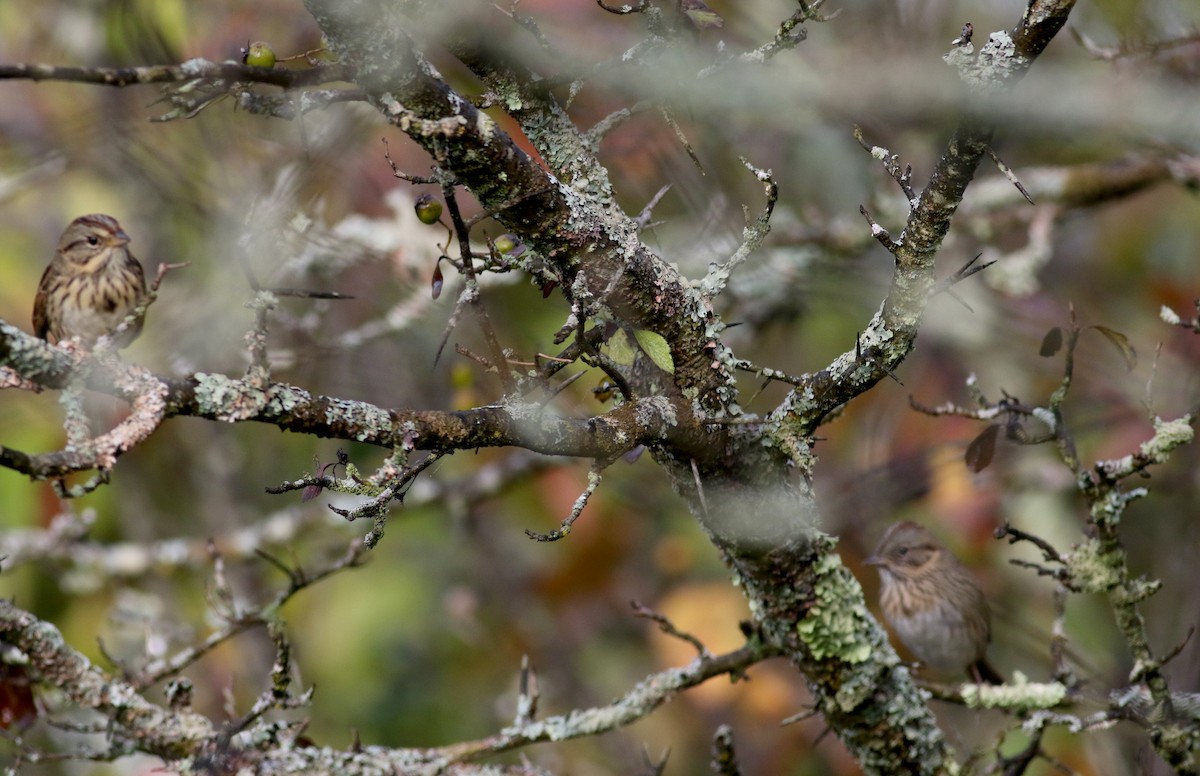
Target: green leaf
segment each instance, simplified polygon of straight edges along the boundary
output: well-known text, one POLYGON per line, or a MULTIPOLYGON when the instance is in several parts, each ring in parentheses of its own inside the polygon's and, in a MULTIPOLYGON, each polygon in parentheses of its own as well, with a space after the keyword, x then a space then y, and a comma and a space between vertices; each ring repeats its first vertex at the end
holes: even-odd
POLYGON ((648 330, 635 330, 634 335, 640 347, 660 369, 670 374, 674 374, 674 366, 668 342, 660 335, 648 330))
POLYGON ((608 357, 614 362, 623 366, 628 366, 632 365, 637 354, 637 347, 623 329, 618 329, 616 333, 608 340, 605 346, 608 357))

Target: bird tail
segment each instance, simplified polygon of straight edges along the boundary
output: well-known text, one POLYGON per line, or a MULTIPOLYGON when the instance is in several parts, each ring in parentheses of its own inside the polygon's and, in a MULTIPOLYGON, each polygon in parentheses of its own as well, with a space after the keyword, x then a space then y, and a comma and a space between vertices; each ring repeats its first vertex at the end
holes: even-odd
POLYGON ((1004 684, 1006 679, 985 659, 981 659, 970 666, 970 672, 976 682, 994 685, 1004 684))

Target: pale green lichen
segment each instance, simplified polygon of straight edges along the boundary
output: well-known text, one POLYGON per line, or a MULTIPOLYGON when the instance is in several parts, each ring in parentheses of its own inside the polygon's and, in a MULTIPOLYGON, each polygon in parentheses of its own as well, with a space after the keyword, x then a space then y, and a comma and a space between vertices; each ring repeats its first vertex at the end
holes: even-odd
POLYGON ((639 402, 635 412, 635 420, 639 426, 645 427, 662 422, 669 426, 674 426, 678 424, 674 405, 665 397, 650 397, 639 402))
POLYGON ((366 441, 374 438, 387 437, 394 433, 391 416, 384 410, 366 403, 348 400, 329 400, 326 407, 323 422, 330 426, 344 425, 357 430, 353 438, 357 441, 366 441))
POLYGON ((284 414, 290 412, 298 406, 301 402, 301 398, 289 389, 275 386, 268 390, 268 399, 265 409, 274 414, 284 414))
MULTIPOLYGON (((943 732, 936 724, 930 724, 929 711, 925 704, 931 695, 921 688, 914 688, 918 697, 892 695, 885 708, 887 726, 891 729, 904 731, 910 743, 909 747, 910 753, 924 753, 926 764, 943 774, 959 774, 961 768, 948 750, 943 732)), ((895 763, 887 758, 875 763, 876 767, 873 772, 890 773, 895 770, 895 763)), ((908 675, 908 670, 905 666, 895 665, 892 670, 908 675)), ((863 760, 864 771, 872 772, 863 760)), ((905 682, 912 681, 906 677, 905 682)))
POLYGON ((224 375, 198 372, 195 376, 196 383, 195 396, 201 414, 211 415, 220 421, 232 423, 254 417, 269 400, 265 391, 248 386, 245 382, 232 379, 224 375))
POLYGON ((1143 444, 1140 449, 1143 454, 1151 457, 1157 463, 1165 462, 1170 451, 1182 445, 1190 443, 1194 437, 1194 430, 1191 425, 1191 418, 1187 417, 1166 421, 1156 417, 1154 421, 1155 435, 1153 439, 1143 444))
POLYGON ((1016 671, 1013 681, 1002 685, 966 684, 961 687, 961 696, 964 703, 968 708, 989 708, 1006 709, 1018 712, 1025 712, 1042 709, 1051 709, 1059 705, 1067 698, 1067 687, 1060 682, 1038 683, 1031 682, 1022 674, 1016 671))
MULTIPOLYGON (((798 633, 815 659, 819 660, 834 657, 851 664, 859 664, 869 659, 875 648, 866 635, 873 632, 868 623, 869 616, 862 599, 861 590, 836 553, 828 552, 821 557, 814 568, 815 578, 814 590, 816 603, 797 626, 798 633)), ((838 702, 844 708, 854 708, 861 700, 861 694, 870 688, 844 688, 846 697, 839 691, 838 702)))
POLYGON ((998 31, 990 34, 988 39, 974 59, 959 53, 965 51, 965 46, 946 56, 946 60, 958 69, 960 78, 967 84, 977 88, 996 88, 1005 84, 1028 67, 1028 60, 1016 53, 1016 44, 1006 31, 998 31))
POLYGON ((1099 541, 1095 539, 1089 539, 1065 556, 1072 581, 1082 592, 1103 592, 1111 589, 1120 584, 1120 576, 1116 569, 1121 565, 1120 559, 1113 557, 1113 553, 1105 553, 1099 541))

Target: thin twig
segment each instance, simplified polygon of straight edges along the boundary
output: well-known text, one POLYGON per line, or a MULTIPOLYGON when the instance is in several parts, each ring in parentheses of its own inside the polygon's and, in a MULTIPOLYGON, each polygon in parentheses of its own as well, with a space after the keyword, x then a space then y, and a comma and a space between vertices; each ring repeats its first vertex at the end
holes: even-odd
POLYGON ((576 500, 568 516, 562 521, 557 529, 547 533, 539 533, 528 529, 524 530, 527 536, 539 542, 550 542, 557 541, 571 534, 573 524, 578 518, 602 480, 602 471, 608 465, 594 460, 588 474, 588 483, 585 489, 576 500))
POLYGON ((655 622, 663 633, 687 642, 696 649, 699 657, 703 659, 711 658, 712 654, 697 637, 689 633, 681 631, 664 615, 646 606, 637 600, 632 600, 630 604, 635 616, 655 622))
POLYGON ((1036 203, 1026 188, 1017 177, 1014 171, 1000 159, 993 149, 989 145, 988 152, 997 167, 1022 195, 1030 205, 1035 205, 1036 203))
POLYGON ((516 384, 510 369, 505 368, 506 358, 481 296, 472 254, 471 255, 469 230, 462 217, 455 193, 453 180, 444 177, 441 181, 444 200, 459 244, 462 269, 469 293, 463 296, 475 311, 482 332, 489 349, 505 394, 511 394, 515 390, 516 384))

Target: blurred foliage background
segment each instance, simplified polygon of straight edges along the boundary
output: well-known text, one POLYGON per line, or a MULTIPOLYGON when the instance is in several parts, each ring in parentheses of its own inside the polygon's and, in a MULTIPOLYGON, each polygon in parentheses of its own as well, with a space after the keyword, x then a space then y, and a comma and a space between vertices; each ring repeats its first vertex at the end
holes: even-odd
MULTIPOLYGON (((129 359, 162 373, 239 372, 247 362, 242 337, 252 321, 244 261, 264 283, 353 293, 352 303, 284 299, 271 337, 276 377, 324 394, 407 408, 464 408, 498 399, 499 385, 451 347, 479 339, 467 315, 439 364, 432 361, 459 285, 432 301, 428 285, 443 233, 415 221, 410 204, 422 189, 392 178, 381 137, 402 170, 422 175, 430 161, 366 105, 342 105, 289 122, 249 115, 223 100, 189 120, 157 123, 156 88, 0 82, 0 317, 27 327, 36 283, 63 226, 80 213, 109 212, 123 223, 148 273, 160 262, 192 262, 169 278, 129 359)), ((631 615, 631 598, 660 610, 715 650, 736 648, 745 607, 714 552, 648 458, 615 464, 567 541, 531 543, 523 529, 550 530, 586 485, 586 464, 487 450, 452 456, 419 481, 366 566, 317 585, 284 608, 301 682, 317 687, 307 734, 321 745, 431 746, 490 734, 511 720, 522 655, 537 669, 543 715, 609 702, 646 674, 691 660, 691 649, 631 615), (518 456, 525 468, 492 494, 471 499, 480 471, 518 456)), ((747 264, 722 304, 738 356, 794 373, 815 370, 847 348, 880 301, 892 264, 856 211, 861 202, 898 234, 904 199, 851 134, 852 125, 911 165, 921 186, 960 110, 941 56, 968 19, 979 42, 1018 21, 1019 1, 913 0, 847 3, 833 22, 809 25, 809 40, 761 68, 694 78, 719 47, 737 52, 768 42, 794 2, 709 2, 726 26, 699 32, 651 78, 617 68, 599 72, 569 103, 581 127, 645 96, 671 94, 673 112, 704 169, 698 169, 658 111, 640 111, 602 144, 620 202, 633 215, 667 182, 648 242, 692 278, 737 247, 745 206, 756 212, 763 192, 736 157, 773 170, 782 190, 768 246, 747 264)), ((1127 454, 1150 435, 1148 416, 1176 417, 1198 396, 1196 337, 1159 321, 1161 304, 1190 316, 1199 291, 1200 201, 1190 188, 1167 179, 1132 195, 1060 212, 1041 204, 1048 258, 1022 295, 992 288, 986 272, 934 301, 916 352, 899 372, 828 424, 817 450, 824 519, 873 602, 878 579, 860 563, 889 522, 907 517, 931 525, 978 574, 996 609, 994 664, 1046 679, 1051 584, 1007 562, 1030 554, 990 538, 1003 519, 1068 549, 1086 517, 1053 450, 1002 443, 990 468, 972 475, 962 453, 981 426, 913 413, 908 401, 968 403, 965 382, 973 374, 984 392, 1042 404, 1061 378, 1062 359, 1038 357, 1040 339, 1074 307, 1080 321, 1121 330, 1141 355, 1132 372, 1103 336, 1084 336, 1069 415, 1085 461, 1127 454)), ((263 490, 334 459, 340 445, 364 471, 379 465, 381 450, 254 427, 176 418, 118 463, 111 485, 75 503, 59 503, 48 486, 0 470, 0 530, 10 537, 46 528, 64 511, 95 522, 70 556, 4 565, 0 593, 60 626, 70 642, 103 665, 171 653, 214 628, 208 538, 223 552, 234 589, 247 602, 267 601, 286 580, 238 542, 241 530, 283 525, 266 550, 287 562, 318 568, 365 531, 324 508, 342 497, 267 496, 263 490), (84 549, 182 540, 178 564, 104 571, 88 564, 84 549)), ((1130 153, 1198 153, 1200 44, 1104 63, 1063 34, 1019 91, 996 138, 996 152, 1017 171, 1119 159, 1130 153)), ((236 58, 249 40, 268 40, 281 58, 320 47, 321 32, 295 0, 191 4, 176 0, 0 3, 0 61, 110 66, 236 58)), ((858 769, 816 718, 780 729, 807 701, 803 680, 785 664, 764 664, 739 685, 714 680, 619 734, 528 751, 536 763, 569 774, 639 773, 669 748, 668 773, 701 773, 715 726, 730 722, 746 774, 852 774, 858 769)), ((1194 444, 1154 472, 1149 497, 1130 509, 1125 533, 1136 570, 1164 581, 1145 608, 1159 652, 1183 640, 1197 619, 1198 457, 1194 444)), ((608 15, 589 2, 522 1, 554 45, 585 64, 616 58, 644 33, 638 17, 608 15)), ((266 684, 274 652, 264 632, 246 632, 189 668, 203 712, 244 711, 266 684)), ((1102 45, 1176 37, 1200 26, 1200 11, 1188 0, 1106 0, 1079 6, 1070 25, 1102 45)), ((568 310, 520 277, 499 276, 485 296, 505 344, 523 358, 547 351, 568 310)), ((1005 262, 1037 236, 1033 207, 971 212, 973 189, 939 260, 947 275, 977 253, 1005 262)), ((1097 695, 1126 682, 1130 665, 1102 599, 1074 596, 1066 623, 1097 695)), ((1132 728, 1050 740, 1047 748, 1078 773, 1137 773, 1158 768, 1132 728)), ((64 443, 55 395, 0 394, 0 443, 33 453, 64 443)), ((1002 719, 944 706, 946 731, 963 748, 990 743, 1002 719)), ((540 56, 533 41, 481 4, 461 17, 519 53, 540 56)), ((1169 668, 1176 690, 1200 690, 1200 652, 1191 641, 1169 668)), ((579 380, 559 402, 561 411, 584 416, 605 411, 590 392, 601 376, 579 380)), ((155 763, 136 759, 115 764, 29 768, 29 773, 152 773, 155 763)), ((746 378, 746 409, 767 412, 784 391, 746 378)), ((462 92, 480 92, 469 74, 436 47, 429 54, 462 92)), ((96 416, 114 418, 120 407, 96 399, 96 416)))

